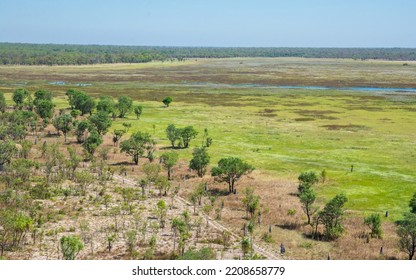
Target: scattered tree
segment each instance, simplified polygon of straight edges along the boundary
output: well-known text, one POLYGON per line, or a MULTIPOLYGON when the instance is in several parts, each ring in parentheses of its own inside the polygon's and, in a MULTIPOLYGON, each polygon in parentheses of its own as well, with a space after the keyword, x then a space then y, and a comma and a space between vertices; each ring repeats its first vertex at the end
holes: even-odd
POLYGON ((12 211, 7 209, 0 209, 0 226, 1 224, 0 233, 0 257, 3 257, 5 248, 8 247, 13 248, 17 248, 23 243, 26 233, 32 229, 33 223, 33 219, 21 212, 12 211))
POLYGON ((25 89, 16 89, 13 93, 13 94, 12 98, 16 105, 16 108, 20 110, 21 108, 22 110, 23 106, 25 100, 29 95, 30 93, 25 89))
POLYGON ((94 127, 100 135, 102 135, 106 134, 108 130, 112 123, 111 119, 106 111, 99 111, 95 114, 91 115, 88 119, 92 126, 94 126, 94 127))
POLYGON ((412 260, 415 254, 416 250, 416 214, 414 213, 405 213, 403 220, 402 220, 398 222, 397 234, 398 234, 400 239, 399 240, 400 249, 404 252, 406 252, 408 255, 409 260, 412 260))
POLYGON ((165 226, 166 217, 167 213, 167 206, 165 201, 163 200, 159 200, 157 204, 156 211, 157 214, 159 218, 160 228, 164 228, 165 226))
POLYGON ((201 147, 203 148, 195 148, 193 152, 193 157, 190 162, 189 167, 191 170, 195 170, 196 171, 198 176, 202 178, 205 174, 206 173, 206 169, 210 161, 210 156, 209 156, 205 147, 201 147))
POLYGON ((302 192, 299 194, 299 198, 302 205, 302 209, 306 215, 307 217, 307 223, 311 225, 311 216, 316 213, 317 209, 317 208, 312 207, 316 199, 316 194, 314 190, 310 187, 306 188, 304 188, 302 192))
POLYGON ((107 115, 112 115, 110 116, 115 117, 116 115, 116 105, 113 99, 113 98, 106 96, 102 96, 104 97, 100 97, 99 101, 97 103, 97 107, 96 105, 97 112, 101 112, 100 111, 107 113, 107 115))
POLYGON ((134 112, 136 116, 137 119, 140 119, 141 114, 142 116, 143 111, 143 107, 142 105, 138 105, 134 107, 134 112))
POLYGON ((247 214, 250 213, 250 218, 252 219, 257 211, 258 211, 260 204, 260 196, 256 195, 254 195, 254 188, 252 187, 246 187, 244 190, 244 197, 242 200, 244 206, 247 214))
POLYGON ((131 98, 126 96, 122 96, 118 97, 118 102, 116 106, 117 110, 118 110, 119 116, 120 118, 124 118, 131 109, 132 107, 133 102, 131 98))
POLYGON ((123 122, 122 124, 124 128, 126 134, 127 133, 128 133, 130 128, 132 127, 132 124, 127 122, 123 122))
POLYGON ((7 140, 9 141, 1 141, 0 144, 0 170, 1 170, 3 166, 8 165, 11 163, 12 157, 16 154, 17 150, 16 145, 13 141, 7 140))
POLYGON ((195 138, 197 136, 198 132, 191 126, 188 126, 182 129, 179 129, 179 131, 178 133, 184 148, 188 148, 191 140, 195 138))
POLYGON ((84 247, 84 245, 79 236, 72 235, 74 236, 65 236, 61 237, 60 241, 60 245, 62 254, 64 260, 75 260, 78 254, 84 247))
POLYGON ((47 99, 44 99, 39 101, 35 108, 36 113, 44 120, 47 121, 53 117, 54 109, 55 106, 52 101, 47 99))
POLYGON ((137 242, 137 231, 132 229, 126 232, 126 243, 127 249, 130 255, 130 257, 133 257, 135 250, 135 249, 137 242))
POLYGON ((169 106, 173 100, 171 97, 168 96, 166 97, 162 100, 163 104, 167 107, 169 107, 169 106))
POLYGON ((61 130, 64 135, 64 142, 66 143, 67 138, 67 134, 72 130, 73 126, 73 120, 71 115, 67 114, 62 114, 64 115, 60 115, 54 119, 52 123, 59 133, 61 130))
POLYGON ((154 141, 148 133, 137 132, 133 134, 132 134, 130 138, 121 142, 120 147, 122 152, 125 152, 131 156, 132 156, 134 163, 137 165, 139 161, 139 158, 143 156, 145 151, 147 150, 154 145, 154 141))
POLYGON ((303 189, 311 187, 319 181, 319 179, 315 172, 311 171, 307 172, 303 172, 300 174, 298 178, 299 182, 298 190, 300 194, 303 190, 303 189))
POLYGON ((90 134, 85 140, 82 144, 83 148, 84 148, 88 155, 88 156, 92 157, 94 154, 99 145, 101 145, 103 141, 102 138, 97 131, 93 130, 90 134))
POLYGON ((243 258, 246 258, 247 256, 251 251, 252 246, 250 240, 251 239, 247 236, 243 237, 243 238, 241 242, 241 246, 243 254, 243 258))
POLYGON ((162 194, 166 196, 168 192, 171 187, 171 183, 168 181, 166 177, 162 176, 158 176, 155 180, 155 183, 156 187, 159 191, 159 195, 162 196, 162 194))
POLYGON ((325 205, 324 209, 319 212, 319 219, 324 226, 325 227, 324 231, 324 235, 327 240, 331 240, 336 239, 341 236, 343 232, 342 219, 344 212, 343 207, 347 201, 347 197, 343 194, 338 194, 325 205))
POLYGON ((66 92, 71 109, 76 109, 81 111, 81 115, 83 115, 87 113, 91 114, 93 109, 95 108, 95 102, 93 98, 85 93, 81 91, 71 89, 66 92))
POLYGON ((118 143, 122 137, 125 133, 125 130, 120 129, 116 129, 113 131, 113 135, 112 140, 114 144, 115 147, 116 145, 117 147, 118 143))
POLYGON ((70 115, 75 119, 76 119, 81 115, 81 111, 76 109, 74 109, 70 111, 70 115))
POLYGON ((178 154, 175 152, 166 152, 162 154, 160 158, 162 165, 167 169, 168 175, 168 180, 171 180, 171 177, 172 169, 176 164, 178 161, 178 154))
POLYGON ((87 121, 80 121, 76 123, 76 128, 75 132, 77 140, 77 142, 81 144, 82 143, 85 141, 86 132, 90 129, 91 126, 89 122, 87 121))
POLYGON ((372 214, 365 218, 364 219, 364 224, 368 226, 369 227, 371 231, 370 236, 374 238, 381 238, 382 234, 381 223, 381 216, 378 214, 372 214))
POLYGON ((166 131, 167 137, 171 143, 171 145, 174 149, 175 147, 175 143, 179 138, 178 130, 176 129, 175 125, 171 124, 170 123, 166 129, 166 131))
POLYGON ((242 176, 251 172, 254 170, 254 167, 238 158, 232 157, 224 158, 219 161, 217 167, 212 168, 212 176, 215 176, 219 180, 228 184, 229 188, 229 193, 233 193, 235 190, 235 184, 242 176))

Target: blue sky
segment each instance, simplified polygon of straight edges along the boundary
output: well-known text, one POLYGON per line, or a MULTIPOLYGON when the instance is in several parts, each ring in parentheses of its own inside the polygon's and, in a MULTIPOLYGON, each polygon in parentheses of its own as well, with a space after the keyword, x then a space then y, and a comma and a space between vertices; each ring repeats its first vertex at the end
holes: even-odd
POLYGON ((61 0, 0 0, 0 42, 55 43, 85 44, 140 45, 175 46, 292 47, 416 47, 416 0, 411 0, 288 0, 284 1, 278 0, 194 0, 190 1, 180 0, 61 0))

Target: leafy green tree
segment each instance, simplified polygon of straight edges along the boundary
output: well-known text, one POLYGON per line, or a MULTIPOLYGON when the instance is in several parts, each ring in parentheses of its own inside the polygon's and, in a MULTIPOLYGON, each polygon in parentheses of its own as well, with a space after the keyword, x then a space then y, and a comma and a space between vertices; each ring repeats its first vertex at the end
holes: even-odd
POLYGON ((168 106, 172 103, 173 99, 170 97, 169 96, 165 97, 162 101, 163 103, 166 107, 170 107, 168 106))
POLYGON ((195 138, 198 134, 198 133, 192 126, 188 126, 186 127, 181 129, 180 128, 178 133, 180 138, 181 138, 182 142, 184 148, 188 148, 189 146, 190 141, 195 138))
POLYGON ((132 229, 126 232, 126 243, 127 249, 131 257, 134 255, 135 249, 137 242, 137 231, 132 229))
POLYGON ((114 144, 115 147, 116 145, 117 147, 118 143, 122 137, 125 133, 125 130, 119 129, 114 129, 113 134, 112 140, 114 144))
POLYGON ((24 140, 21 143, 21 149, 20 153, 23 158, 26 159, 28 158, 30 151, 33 145, 33 143, 32 141, 24 140))
POLYGON ((318 215, 321 222, 325 227, 324 231, 324 235, 327 240, 331 240, 336 239, 342 235, 343 231, 342 218, 344 214, 343 208, 348 199, 344 194, 338 194, 326 204, 323 210, 319 211, 318 215))
POLYGON ((158 176, 155 180, 155 184, 157 189, 159 189, 159 195, 162 196, 162 194, 166 196, 167 194, 167 193, 171 187, 171 183, 168 181, 166 177, 162 176, 158 176))
POLYGON ((0 92, 0 112, 3 113, 5 112, 7 106, 4 94, 3 92, 0 92))
POLYGON ((306 188, 304 188, 302 192, 299 194, 299 198, 302 205, 302 209, 306 215, 307 217, 307 223, 311 225, 311 216, 316 213, 317 209, 313 207, 313 205, 316 199, 316 194, 314 190, 310 187, 306 188))
POLYGON ((134 107, 134 112, 138 120, 139 119, 140 119, 141 114, 142 116, 143 111, 143 107, 142 105, 138 105, 134 107))
POLYGON ((13 123, 9 125, 7 132, 9 137, 14 140, 21 140, 25 139, 28 133, 25 125, 19 125, 15 123, 13 123))
POLYGON ((35 110, 38 115, 44 120, 48 120, 52 118, 53 117, 54 109, 55 106, 51 100, 43 99, 44 100, 40 100, 35 107, 35 110))
POLYGON ((411 207, 411 212, 416 214, 416 194, 415 192, 412 198, 409 203, 410 209, 411 207))
POLYGON ((82 144, 83 147, 89 156, 92 157, 94 154, 99 145, 101 145, 103 141, 102 138, 97 131, 93 130, 90 134, 85 140, 82 144))
POLYGON ((52 93, 49 91, 43 90, 39 90, 35 92, 35 99, 33 100, 33 104, 35 108, 35 112, 43 119, 51 119, 53 116, 53 111, 55 106, 52 101, 52 93))
POLYGON ((248 236, 244 236, 241 242, 241 246, 243 254, 243 258, 247 258, 245 257, 251 252, 252 246, 250 239, 248 236))
POLYGON ((67 114, 62 114, 64 115, 60 115, 54 119, 52 123, 53 123, 54 127, 59 131, 57 132, 61 131, 64 135, 64 140, 65 144, 67 140, 67 135, 73 128, 73 119, 71 115, 67 114))
POLYGON ((41 101, 46 100, 52 101, 52 93, 48 91, 44 90, 39 90, 35 92, 34 97, 33 104, 35 107, 38 106, 41 101))
POLYGON ((117 116, 116 115, 116 104, 113 99, 113 98, 106 96, 102 97, 101 96, 98 102, 96 107, 97 111, 101 111, 105 112, 113 117, 117 116))
POLYGON ((180 227, 185 228, 186 228, 186 226, 185 222, 181 219, 177 217, 174 217, 172 220, 171 224, 171 228, 173 232, 173 242, 174 246, 173 247, 173 251, 175 251, 176 245, 176 238, 180 227))
POLYGON ((168 180, 171 180, 171 175, 173 167, 177 164, 179 156, 176 152, 166 152, 162 154, 160 158, 161 162, 165 169, 167 169, 168 175, 168 180))
POLYGON ((130 128, 132 127, 132 124, 127 122, 123 122, 122 124, 124 128, 126 134, 127 133, 128 133, 130 128))
POLYGON ((103 111, 99 111, 95 114, 92 114, 88 119, 92 126, 94 126, 94 127, 100 135, 102 135, 106 134, 109 128, 112 124, 112 121, 107 112, 103 111))
POLYGON ((118 97, 118 102, 116 106, 118 110, 120 119, 121 118, 124 118, 131 109, 132 107, 133 102, 131 98, 126 96, 122 96, 118 97))
POLYGON ((76 125, 76 130, 75 132, 77 140, 78 143, 82 143, 85 141, 85 137, 86 133, 90 127, 90 123, 87 121, 78 121, 76 125))
POLYGON ((0 226, 1 224, 0 233, 0 246, 1 248, 0 257, 3 257, 4 251, 6 247, 17 248, 22 244, 24 236, 33 226, 33 219, 21 212, 12 211, 9 209, 0 209, 0 226))
POLYGON ((207 152, 207 149, 204 147, 200 148, 195 148, 193 152, 193 157, 190 162, 189 167, 191 170, 195 170, 196 171, 198 176, 202 178, 205 175, 207 167, 210 161, 210 157, 207 152))
POLYGON ((238 158, 232 157, 227 158, 223 158, 218 162, 218 166, 213 168, 211 172, 213 176, 217 177, 218 180, 227 183, 229 187, 229 193, 233 193, 235 190, 235 184, 242 176, 247 174, 253 171, 254 167, 238 158))
POLYGON ((78 254, 84 247, 84 245, 79 236, 74 235, 72 236, 62 236, 60 240, 60 242, 61 252, 64 260, 75 260, 78 254))
POLYGON ((207 148, 211 146, 212 144, 212 138, 208 136, 208 129, 206 128, 205 127, 204 131, 202 143, 202 147, 207 147, 207 148))
POLYGON ((246 187, 244 190, 244 197, 242 200, 244 206, 246 210, 246 213, 250 213, 251 220, 253 218, 255 214, 258 210, 260 205, 260 196, 256 195, 254 195, 254 188, 252 187, 246 187))
POLYGON ((15 103, 17 108, 20 109, 22 109, 24 104, 25 99, 29 96, 30 93, 25 89, 16 89, 13 93, 12 98, 15 103))
POLYGON ((120 148, 122 152, 126 152, 128 155, 132 156, 134 163, 137 165, 139 161, 139 158, 143 156, 145 151, 148 150, 149 147, 154 145, 154 141, 148 133, 137 132, 133 134, 132 134, 130 138, 121 142, 120 147, 120 148))
POLYGON ((0 171, 3 166, 8 165, 11 163, 12 158, 17 152, 16 144, 12 141, 8 140, 9 141, 0 141, 0 171))
POLYGON ((165 226, 167 211, 167 205, 165 201, 163 200, 159 200, 157 203, 156 212, 158 215, 160 224, 160 228, 164 228, 165 226))
POLYGON ((71 109, 76 109, 81 111, 81 115, 83 115, 87 113, 91 114, 93 109, 95 108, 95 103, 93 98, 85 93, 81 91, 71 89, 66 92, 67 98, 68 96, 68 101, 71 107, 71 109))
POLYGON ((370 235, 374 238, 381 238, 382 234, 381 223, 381 216, 378 214, 372 214, 365 218, 364 219, 364 224, 368 226, 369 227, 371 231, 370 235))
POLYGON ((81 111, 76 109, 72 109, 74 110, 71 110, 70 115, 75 119, 79 116, 81 115, 81 111))
POLYGON ((299 180, 299 184, 298 189, 300 194, 303 190, 303 189, 311 187, 319 181, 319 177, 317 176, 315 172, 311 171, 307 172, 303 172, 299 175, 298 180, 299 180))
POLYGON ((175 147, 175 142, 179 139, 179 135, 178 131, 175 126, 176 125, 171 124, 170 123, 166 129, 166 133, 167 137, 171 143, 171 145, 174 149, 175 147))
MULTIPOLYGON (((202 198, 205 196, 207 196, 207 193, 205 189, 205 184, 204 182, 200 182, 197 187, 190 193, 190 201, 195 200, 195 205, 197 201, 198 203, 198 205, 201 206, 202 204, 202 198)), ((195 212, 195 207, 194 209, 194 214, 195 212)))
POLYGON ((408 254, 409 260, 412 260, 416 252, 416 213, 405 213, 403 220, 399 221, 398 224, 397 233, 400 239, 399 240, 400 249, 404 252, 408 254))

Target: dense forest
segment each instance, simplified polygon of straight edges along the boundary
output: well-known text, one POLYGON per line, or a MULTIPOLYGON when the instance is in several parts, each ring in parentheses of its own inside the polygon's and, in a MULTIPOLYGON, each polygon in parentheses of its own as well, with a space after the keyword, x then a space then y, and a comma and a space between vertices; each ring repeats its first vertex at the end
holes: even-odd
POLYGON ((156 60, 161 61, 177 59, 182 60, 188 58, 219 58, 242 57, 294 57, 317 58, 348 58, 365 60, 369 59, 392 60, 416 60, 416 49, 406 48, 274 48, 270 47, 256 48, 252 47, 248 48, 224 47, 172 47, 138 46, 82 45, 35 44, 7 43, 0 43, 0 64, 7 65, 12 64, 19 65, 75 65, 109 63, 142 63, 156 60))

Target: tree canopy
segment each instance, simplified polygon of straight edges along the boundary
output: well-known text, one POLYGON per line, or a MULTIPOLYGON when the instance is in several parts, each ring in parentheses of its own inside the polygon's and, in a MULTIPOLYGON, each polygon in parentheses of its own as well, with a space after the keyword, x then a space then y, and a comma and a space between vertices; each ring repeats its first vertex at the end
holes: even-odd
POLYGON ((67 98, 68 96, 68 101, 72 109, 76 109, 81 111, 81 115, 83 115, 87 113, 91 114, 93 109, 95 108, 95 102, 93 98, 85 93, 81 91, 71 89, 66 92, 67 98))
POLYGON ((107 133, 112 123, 112 121, 107 112, 105 111, 99 111, 95 114, 92 114, 88 119, 91 124, 97 131, 100 135, 103 135, 107 133))
POLYGON ((232 193, 235 191, 235 184, 242 176, 251 172, 254 170, 254 167, 238 158, 234 157, 230 157, 228 158, 224 158, 219 161, 217 167, 212 168, 212 176, 215 176, 219 180, 228 184, 229 188, 229 192, 232 193))
POLYGON ((207 152, 207 149, 204 147, 200 148, 195 148, 192 154, 193 156, 189 164, 189 168, 196 171, 199 177, 203 177, 206 173, 206 169, 210 161, 210 157, 207 152))
POLYGON ((64 134, 65 143, 66 143, 67 137, 68 132, 69 132, 72 130, 73 126, 73 119, 71 115, 67 114, 64 114, 57 117, 53 120, 53 124, 56 129, 64 134))
POLYGON ((133 102, 131 98, 126 96, 122 96, 118 97, 118 102, 116 105, 119 115, 120 118, 124 118, 128 113, 131 110, 133 102))
POLYGON ((145 152, 146 151, 150 149, 154 145, 154 141, 148 133, 137 132, 133 134, 132 134, 130 138, 121 142, 120 144, 120 148, 122 152, 125 152, 131 156, 132 156, 134 163, 137 165, 139 161, 139 158, 143 156, 145 152))

